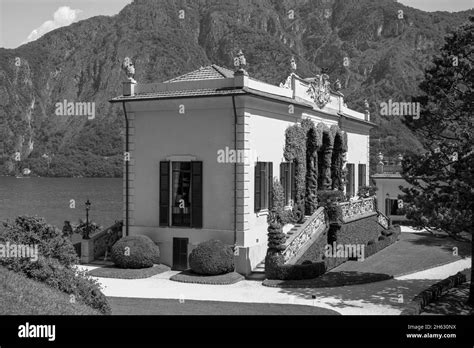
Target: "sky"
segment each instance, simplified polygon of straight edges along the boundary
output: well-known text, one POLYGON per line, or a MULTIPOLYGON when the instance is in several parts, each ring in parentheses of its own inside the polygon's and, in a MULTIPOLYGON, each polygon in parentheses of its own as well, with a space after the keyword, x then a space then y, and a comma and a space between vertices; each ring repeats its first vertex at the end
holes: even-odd
MULTIPOLYGON (((0 0, 0 47, 9 48, 15 48, 27 42, 35 40, 50 31, 60 27, 69 25, 72 23, 98 15, 114 15, 133 0, 0 0)), ((445 11, 454 12, 466 10, 473 8, 474 0, 397 0, 402 4, 426 11, 445 11)))

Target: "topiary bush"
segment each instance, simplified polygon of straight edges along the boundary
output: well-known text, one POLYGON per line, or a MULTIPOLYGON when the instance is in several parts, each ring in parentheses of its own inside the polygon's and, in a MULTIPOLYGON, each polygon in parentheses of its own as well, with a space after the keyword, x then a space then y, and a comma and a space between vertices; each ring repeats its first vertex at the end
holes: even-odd
POLYGON ((275 179, 273 183, 272 190, 272 196, 273 208, 277 211, 283 211, 285 204, 285 197, 284 190, 279 180, 275 179))
POLYGON ((192 251, 189 257, 189 264, 192 271, 198 274, 205 275, 216 275, 228 273, 234 271, 234 256, 232 247, 223 243, 221 240, 210 240, 201 243, 192 251))
POLYGON ((123 237, 112 246, 111 255, 112 260, 117 267, 133 269, 146 268, 152 267, 154 264, 158 264, 160 255, 159 248, 149 237, 141 235, 131 236, 123 237))
POLYGON ((281 224, 277 221, 270 221, 268 229, 267 227, 268 235, 268 248, 272 250, 279 251, 281 251, 285 249, 284 242, 285 244, 286 239, 286 235, 282 232, 282 228, 281 224))

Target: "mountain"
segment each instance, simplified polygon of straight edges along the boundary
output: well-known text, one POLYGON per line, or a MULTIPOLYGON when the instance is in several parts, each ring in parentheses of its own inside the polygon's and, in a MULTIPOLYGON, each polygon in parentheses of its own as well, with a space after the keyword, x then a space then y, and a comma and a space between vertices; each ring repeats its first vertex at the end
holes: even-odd
POLYGON ((372 119, 380 126, 372 133, 371 156, 382 150, 387 155, 421 150, 421 145, 401 122, 400 116, 379 116, 379 103, 390 100, 410 101, 410 96, 418 93, 418 85, 433 54, 437 53, 446 33, 463 23, 473 11, 453 13, 441 12, 429 13, 407 7, 392 0, 176 0, 136 0, 114 16, 97 16, 50 32, 39 39, 14 49, 0 49, 0 174, 14 174, 26 166, 39 175, 64 176, 120 176, 122 168, 123 112, 119 106, 108 103, 109 99, 119 94, 124 76, 120 66, 124 56, 130 56, 136 67, 136 79, 141 83, 163 81, 212 63, 228 67, 233 67, 233 57, 240 48, 246 54, 250 76, 275 84, 282 82, 290 72, 289 59, 294 54, 298 64, 298 75, 309 77, 324 69, 333 81, 340 79, 348 106, 362 111, 364 98, 370 102, 372 119), (82 116, 56 116, 55 105, 64 101, 95 102, 96 114, 93 120, 82 116))

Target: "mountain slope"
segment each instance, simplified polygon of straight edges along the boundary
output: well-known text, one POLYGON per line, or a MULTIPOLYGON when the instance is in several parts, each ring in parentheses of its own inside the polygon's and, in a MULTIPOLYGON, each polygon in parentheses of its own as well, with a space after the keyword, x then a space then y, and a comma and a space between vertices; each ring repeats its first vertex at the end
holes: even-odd
POLYGON ((380 150, 388 154, 421 149, 420 144, 401 123, 399 118, 378 116, 378 104, 389 99, 404 101, 419 90, 417 86, 432 54, 436 53, 446 33, 467 19, 469 12, 451 13, 442 12, 428 13, 406 7, 391 0, 372 1, 316 0, 299 1, 295 0, 136 0, 113 17, 98 16, 52 31, 39 39, 15 49, 0 49, 0 141, 0 174, 12 174, 27 166, 39 175, 76 176, 120 176, 122 167, 122 111, 118 105, 111 105, 107 100, 120 93, 123 79, 120 64, 125 56, 130 56, 135 63, 137 80, 142 83, 165 80, 211 63, 232 67, 233 55, 241 48, 246 55, 250 76, 275 84, 283 81, 290 71, 289 60, 292 54, 297 58, 299 75, 307 77, 325 69, 333 80, 340 79, 349 106, 362 111, 363 99, 369 99, 373 120, 381 126, 372 133, 371 156, 380 150), (95 119, 89 120, 84 116, 55 116, 55 103, 65 101, 94 102, 96 107, 95 119), (399 18, 399 10, 403 10, 403 18, 399 18))

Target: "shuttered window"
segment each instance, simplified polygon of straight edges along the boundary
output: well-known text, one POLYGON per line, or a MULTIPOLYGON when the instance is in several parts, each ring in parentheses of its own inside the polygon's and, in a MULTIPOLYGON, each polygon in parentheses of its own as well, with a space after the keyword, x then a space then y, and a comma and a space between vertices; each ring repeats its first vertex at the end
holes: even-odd
POLYGON ((191 227, 202 228, 203 220, 203 205, 202 182, 202 162, 196 162, 191 162, 191 169, 192 173, 191 188, 192 193, 191 206, 191 227))
POLYGON ((255 191, 254 202, 255 212, 258 212, 262 210, 272 208, 272 200, 273 178, 273 162, 257 162, 255 169, 255 191))
POLYGON ((170 203, 169 205, 170 195, 170 161, 164 161, 160 163, 160 185, 159 183, 160 191, 160 201, 159 222, 160 226, 169 226, 169 211, 170 203))
POLYGON ((294 166, 292 162, 282 162, 280 165, 280 182, 282 186, 284 193, 284 205, 290 205, 290 200, 294 199, 293 195, 294 191, 294 172, 293 170, 294 166))
POLYGON ((202 228, 203 218, 202 167, 202 162, 176 162, 162 161, 160 164, 160 201, 159 222, 160 226, 185 226, 198 228, 202 228))
POLYGON ((355 165, 351 163, 346 164, 347 174, 346 181, 347 179, 346 188, 346 193, 352 196, 356 195, 355 194, 355 165))
POLYGON ((365 186, 367 185, 366 180, 366 164, 359 164, 358 167, 358 181, 359 189, 361 186, 365 186))

